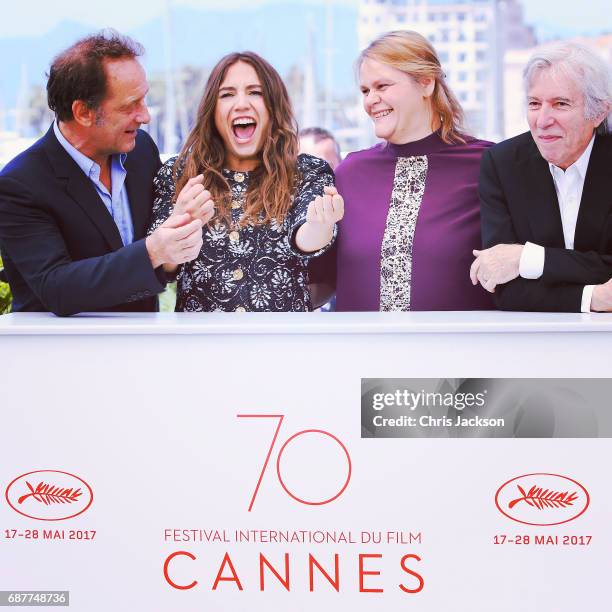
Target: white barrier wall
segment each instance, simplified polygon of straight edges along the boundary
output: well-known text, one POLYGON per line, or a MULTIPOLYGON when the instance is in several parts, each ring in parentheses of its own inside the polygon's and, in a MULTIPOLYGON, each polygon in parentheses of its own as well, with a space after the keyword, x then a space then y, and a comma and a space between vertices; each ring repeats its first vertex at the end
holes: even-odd
POLYGON ((505 612, 604 610, 608 596, 607 571, 612 547, 610 465, 612 444, 609 438, 553 439, 361 438, 361 378, 606 378, 612 362, 612 317, 605 315, 568 315, 488 312, 480 313, 201 315, 86 315, 65 319, 39 313, 0 317, 2 434, 0 450, 0 591, 69 591, 70 609, 81 611, 319 611, 346 610, 505 612), (580 497, 560 525, 524 525, 498 510, 500 487, 515 478, 534 474, 547 488, 564 487, 580 497), (542 474, 561 475, 566 481, 547 480, 542 474))

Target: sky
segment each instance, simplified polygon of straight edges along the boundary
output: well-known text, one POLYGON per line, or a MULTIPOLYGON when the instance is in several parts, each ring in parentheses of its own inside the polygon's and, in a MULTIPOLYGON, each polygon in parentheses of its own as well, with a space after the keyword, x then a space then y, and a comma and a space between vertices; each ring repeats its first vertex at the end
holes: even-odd
MULTIPOLYGON (((105 0, 96 2, 77 0, 5 0, 11 4, 3 8, 0 23, 0 37, 43 34, 60 21, 67 19, 78 21, 97 27, 111 26, 120 30, 126 30, 144 24, 162 13, 166 0, 105 0)), ((173 5, 200 8, 234 8, 238 11, 243 7, 277 3, 282 0, 170 0, 173 5)), ((290 0, 304 4, 322 4, 325 0, 290 0)), ((334 4, 355 5, 357 0, 333 0, 334 4)))
MULTIPOLYGON (((75 0, 5 0, 0 21, 0 37, 9 37, 31 35, 42 35, 59 22, 66 19, 83 22, 96 28, 111 26, 120 30, 127 30, 145 23, 161 13, 166 0, 106 0, 98 2, 75 0)), ((610 0, 589 0, 582 2, 575 0, 522 0, 527 23, 536 25, 539 33, 545 38, 583 34, 612 33, 612 11, 610 0)), ((240 7, 276 3, 280 0, 172 0, 175 5, 198 7, 234 7, 239 13, 240 7)), ((335 4, 356 5, 358 0, 330 0, 335 4)), ((304 4, 323 3, 325 0, 292 0, 304 4)))

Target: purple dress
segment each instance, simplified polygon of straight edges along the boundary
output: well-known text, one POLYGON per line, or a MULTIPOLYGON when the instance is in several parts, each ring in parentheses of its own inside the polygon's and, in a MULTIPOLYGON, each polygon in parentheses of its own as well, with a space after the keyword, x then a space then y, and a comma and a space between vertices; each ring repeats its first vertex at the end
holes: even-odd
POLYGON ((381 143, 369 149, 350 154, 336 170, 336 185, 345 202, 345 217, 340 223, 337 259, 337 311, 477 310, 494 308, 491 297, 480 285, 472 286, 468 272, 473 259, 472 250, 481 248, 480 215, 477 187, 481 154, 493 143, 469 138, 465 144, 445 144, 436 132, 421 140, 401 145, 381 143))

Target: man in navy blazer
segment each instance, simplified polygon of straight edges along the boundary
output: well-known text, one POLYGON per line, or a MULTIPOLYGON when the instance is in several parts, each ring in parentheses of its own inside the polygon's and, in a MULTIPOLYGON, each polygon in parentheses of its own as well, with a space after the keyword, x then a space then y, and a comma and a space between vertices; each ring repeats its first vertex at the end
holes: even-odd
POLYGON ((527 113, 530 132, 505 141, 486 151, 482 158, 480 184, 483 250, 474 252, 476 257, 471 269, 472 280, 494 294, 498 308, 505 310, 577 312, 612 311, 612 134, 609 114, 612 110, 612 83, 605 61, 588 48, 571 43, 556 43, 532 55, 524 71, 527 113))
POLYGON ((49 107, 56 113, 56 120, 45 135, 31 147, 11 161, 0 174, 0 250, 13 295, 13 311, 50 311, 62 316, 85 311, 153 311, 157 309, 157 294, 164 290, 166 280, 162 264, 178 264, 195 259, 202 243, 202 220, 185 215, 174 215, 162 226, 146 238, 153 201, 153 180, 160 165, 158 150, 150 136, 138 128, 150 120, 145 101, 148 86, 144 71, 136 58, 143 52, 139 44, 112 31, 85 38, 56 57, 51 67, 47 87, 49 107))

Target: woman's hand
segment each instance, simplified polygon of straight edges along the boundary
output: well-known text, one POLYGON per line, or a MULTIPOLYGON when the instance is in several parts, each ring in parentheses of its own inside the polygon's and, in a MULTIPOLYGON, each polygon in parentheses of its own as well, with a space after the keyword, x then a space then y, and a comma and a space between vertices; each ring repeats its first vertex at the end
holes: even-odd
POLYGON ((174 208, 172 215, 189 214, 193 220, 200 219, 204 225, 214 216, 215 208, 210 192, 203 187, 203 175, 201 174, 190 179, 182 189, 178 196, 174 208))
POLYGON ((304 252, 313 252, 319 250, 329 243, 333 235, 334 225, 344 217, 344 202, 335 187, 325 186, 323 196, 317 196, 309 205, 307 210, 306 221, 298 230, 296 237, 296 243, 299 249, 304 252))
POLYGON ((324 196, 318 196, 308 205, 306 221, 314 226, 319 225, 325 226, 332 229, 336 222, 340 221, 343 217, 344 213, 344 203, 343 199, 338 193, 335 187, 331 186, 324 186, 324 196))

